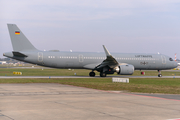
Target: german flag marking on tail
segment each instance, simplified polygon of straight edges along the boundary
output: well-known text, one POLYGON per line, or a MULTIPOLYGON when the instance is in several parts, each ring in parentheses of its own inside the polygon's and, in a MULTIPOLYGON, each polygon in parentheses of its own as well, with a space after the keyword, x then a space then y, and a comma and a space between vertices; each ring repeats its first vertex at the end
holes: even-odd
POLYGON ((20 32, 19 31, 15 31, 15 35, 20 35, 20 32))

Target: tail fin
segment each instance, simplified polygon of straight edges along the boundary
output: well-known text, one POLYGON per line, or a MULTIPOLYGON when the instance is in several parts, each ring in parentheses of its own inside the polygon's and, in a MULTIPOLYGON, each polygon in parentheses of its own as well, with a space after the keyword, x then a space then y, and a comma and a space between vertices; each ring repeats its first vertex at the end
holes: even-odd
POLYGON ((9 31, 10 36, 14 52, 15 51, 32 51, 37 50, 30 42, 25 36, 19 28, 14 24, 7 24, 9 31))

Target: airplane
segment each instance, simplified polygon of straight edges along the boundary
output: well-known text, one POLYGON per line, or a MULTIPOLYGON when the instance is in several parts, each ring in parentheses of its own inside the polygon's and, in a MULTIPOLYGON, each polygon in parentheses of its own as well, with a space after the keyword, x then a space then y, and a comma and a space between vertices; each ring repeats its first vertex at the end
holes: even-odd
POLYGON ((116 73, 119 75, 132 75, 134 72, 134 70, 156 70, 160 73, 158 73, 158 77, 162 77, 161 70, 176 68, 178 65, 173 59, 165 55, 161 54, 156 54, 134 53, 113 53, 113 55, 110 54, 110 53, 104 45, 103 46, 105 54, 104 53, 88 52, 73 52, 51 51, 42 51, 35 48, 32 44, 25 36, 22 31, 18 28, 16 24, 7 24, 12 44, 13 48, 13 51, 4 53, 3 56, 4 56, 21 61, 25 62, 53 68, 74 69, 86 69, 93 70, 88 75, 92 77, 96 76, 94 71, 96 71, 100 72, 100 77, 106 77, 107 74, 112 74, 116 73))

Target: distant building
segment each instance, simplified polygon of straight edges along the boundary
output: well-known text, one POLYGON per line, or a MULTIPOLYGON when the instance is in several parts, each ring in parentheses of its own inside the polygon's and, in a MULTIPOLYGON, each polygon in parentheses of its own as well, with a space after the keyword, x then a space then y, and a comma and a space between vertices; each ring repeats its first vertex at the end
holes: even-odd
POLYGON ((7 62, 5 61, 0 61, 0 64, 7 64, 7 62))

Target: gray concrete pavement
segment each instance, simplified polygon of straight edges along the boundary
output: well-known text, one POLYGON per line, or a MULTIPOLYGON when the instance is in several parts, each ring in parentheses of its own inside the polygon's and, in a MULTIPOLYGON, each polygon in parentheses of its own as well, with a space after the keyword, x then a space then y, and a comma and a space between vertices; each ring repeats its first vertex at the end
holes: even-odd
POLYGON ((0 84, 0 120, 93 120, 130 120, 165 120, 175 118, 180 118, 180 100, 176 99, 172 99, 147 96, 145 95, 137 95, 133 94, 114 91, 103 91, 85 88, 66 85, 57 84, 41 83, 29 83, 27 84, 0 84))

